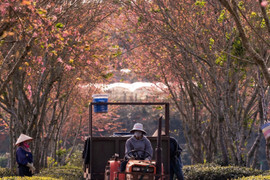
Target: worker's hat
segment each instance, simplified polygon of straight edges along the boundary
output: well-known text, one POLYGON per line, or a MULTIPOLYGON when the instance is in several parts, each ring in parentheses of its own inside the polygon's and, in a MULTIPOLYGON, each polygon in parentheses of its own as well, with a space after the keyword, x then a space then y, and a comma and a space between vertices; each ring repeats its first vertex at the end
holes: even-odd
MULTIPOLYGON (((153 133, 152 137, 157 137, 158 135, 158 129, 153 133)), ((161 134, 161 135, 165 135, 165 133, 162 129, 161 134)))
POLYGON ((143 124, 139 123, 135 123, 132 130, 130 130, 130 133, 133 133, 135 131, 140 131, 144 133, 145 135, 146 133, 143 129, 143 124))
POLYGON ((30 141, 34 139, 33 138, 24 134, 21 134, 17 140, 17 143, 16 141, 15 145, 19 145, 21 143, 26 141, 30 141))

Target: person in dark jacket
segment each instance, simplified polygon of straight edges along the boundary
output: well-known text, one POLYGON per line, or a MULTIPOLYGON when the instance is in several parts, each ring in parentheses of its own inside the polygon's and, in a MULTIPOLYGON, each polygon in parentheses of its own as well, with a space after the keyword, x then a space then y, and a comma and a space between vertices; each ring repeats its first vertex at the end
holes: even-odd
POLYGON ((170 137, 170 180, 173 180, 175 174, 178 180, 184 180, 183 172, 182 169, 183 165, 181 160, 181 156, 182 149, 179 145, 176 139, 172 137, 170 137))
POLYGON ((33 165, 33 156, 29 147, 29 145, 28 143, 34 139, 24 134, 21 134, 18 139, 15 145, 18 146, 16 152, 16 161, 18 165, 19 172, 19 176, 31 176, 34 174, 35 168, 33 165))

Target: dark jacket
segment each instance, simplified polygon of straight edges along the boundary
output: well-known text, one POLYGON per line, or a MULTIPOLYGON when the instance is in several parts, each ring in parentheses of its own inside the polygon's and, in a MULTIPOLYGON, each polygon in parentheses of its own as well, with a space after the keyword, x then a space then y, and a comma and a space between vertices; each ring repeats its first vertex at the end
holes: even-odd
POLYGON ((184 180, 184 177, 182 169, 183 165, 181 159, 181 155, 182 149, 175 138, 171 137, 170 138, 170 180, 173 180, 175 174, 178 180, 184 180))
POLYGON ((182 150, 182 149, 175 138, 174 137, 170 137, 170 156, 171 160, 173 158, 179 158, 181 154, 182 150))
POLYGON ((26 165, 28 163, 33 163, 33 158, 32 153, 27 151, 21 147, 19 146, 16 151, 16 160, 19 166, 20 165, 26 165))
POLYGON ((28 166, 27 168, 27 163, 33 163, 33 158, 32 153, 27 151, 22 147, 19 146, 16 151, 16 161, 18 165, 19 172, 19 176, 32 176, 32 172, 30 170, 28 166))

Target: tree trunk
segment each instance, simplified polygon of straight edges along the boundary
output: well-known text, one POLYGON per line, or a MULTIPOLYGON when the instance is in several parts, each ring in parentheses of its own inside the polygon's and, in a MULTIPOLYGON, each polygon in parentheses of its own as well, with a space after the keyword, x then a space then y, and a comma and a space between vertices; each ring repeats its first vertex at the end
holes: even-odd
POLYGON ((260 133, 259 131, 256 139, 249 151, 247 155, 247 159, 246 166, 249 167, 250 167, 251 160, 252 156, 254 157, 253 163, 253 164, 256 162, 254 162, 256 159, 255 160, 256 154, 256 152, 259 147, 260 143, 261 135, 261 131, 260 133))
POLYGON ((13 134, 14 136, 13 129, 13 121, 14 121, 12 117, 10 119, 10 125, 9 123, 10 128, 9 129, 10 145, 10 165, 9 163, 11 170, 15 169, 16 165, 15 167, 15 158, 14 153, 15 155, 14 148, 14 144, 15 144, 13 140, 13 134))
POLYGON ((270 139, 269 137, 266 141, 266 154, 268 166, 270 167, 270 139))
POLYGON ((220 146, 222 154, 223 160, 223 165, 227 166, 229 164, 228 155, 227 149, 224 143, 223 131, 222 120, 219 119, 219 138, 220 146))
POLYGON ((255 169, 257 164, 259 163, 257 163, 258 159, 258 154, 259 146, 257 146, 254 153, 254 157, 253 162, 251 168, 255 169))
POLYGON ((78 139, 79 132, 81 128, 82 118, 82 116, 80 116, 80 122, 76 132, 76 134, 73 140, 72 147, 70 151, 66 157, 62 159, 62 160, 61 164, 65 165, 67 163, 66 160, 69 159, 74 151, 76 143, 77 137, 78 139))

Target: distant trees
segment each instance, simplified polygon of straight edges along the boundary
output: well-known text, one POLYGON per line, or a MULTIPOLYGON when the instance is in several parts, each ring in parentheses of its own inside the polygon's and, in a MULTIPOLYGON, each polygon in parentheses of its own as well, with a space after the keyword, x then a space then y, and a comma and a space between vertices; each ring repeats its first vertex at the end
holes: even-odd
MULTIPOLYGON (((98 80, 102 80, 100 75, 106 73, 106 62, 102 60, 106 57, 106 47, 100 43, 100 39, 105 38, 99 31, 95 31, 98 27, 100 23, 114 12, 114 5, 109 1, 90 1, 86 3, 82 0, 66 1, 67 0, 39 1, 26 0, 20 1, 16 1, 4 0, 0 5, 0 44, 1 48, 0 59, 1 64, 0 69, 1 74, 0 97, 1 118, 6 120, 9 127, 11 140, 10 144, 11 150, 11 155, 13 155, 13 145, 20 133, 25 133, 31 136, 36 140, 33 143, 33 151, 36 158, 35 165, 38 169, 46 165, 47 157, 51 152, 55 158, 55 153, 58 147, 58 141, 64 126, 66 122, 71 120, 79 122, 81 121, 78 114, 83 113, 81 107, 86 105, 89 99, 84 99, 80 102, 79 85, 80 81, 91 82, 98 80)), ((66 132, 68 136, 72 132, 66 132)), ((14 157, 12 156, 13 163, 14 165, 14 157)))
MULTIPOLYGON (((113 76, 112 69, 133 68, 136 73, 142 75, 142 80, 161 81, 168 87, 163 90, 175 104, 183 124, 185 136, 193 163, 212 162, 220 159, 224 165, 231 163, 238 165, 256 166, 259 143, 262 136, 260 128, 267 118, 270 76, 268 71, 269 51, 269 10, 266 1, 210 0, 155 0, 151 1, 135 0, 107 0, 93 1, 75 0, 71 1, 63 0, 24 0, 20 1, 4 0, 0 5, 0 111, 0 126, 8 126, 11 139, 10 145, 12 153, 14 142, 21 132, 34 137, 33 150, 35 157, 41 157, 35 163, 37 169, 46 165, 48 155, 56 158, 56 152, 60 147, 59 139, 72 139, 72 146, 84 131, 87 116, 85 111, 94 90, 80 88, 86 84, 108 80, 113 76)), ((105 131, 113 130, 119 126, 103 126, 107 121, 97 122, 95 132, 101 134, 105 131)), ((117 119, 114 110, 110 115, 117 119)))
MULTIPOLYGON (((224 165, 231 163, 237 165, 256 166, 258 147, 261 136, 260 126, 266 119, 266 106, 269 98, 264 78, 268 80, 267 67, 268 55, 267 46, 261 47, 262 38, 250 35, 249 40, 257 52, 251 56, 253 52, 244 41, 238 26, 228 10, 224 6, 229 2, 207 1, 173 1, 155 0, 150 2, 146 1, 121 1, 125 6, 125 13, 129 20, 129 24, 136 33, 137 37, 133 42, 138 47, 133 51, 135 60, 132 66, 136 65, 136 70, 154 80, 158 81, 162 80, 168 87, 170 95, 180 113, 184 126, 184 132, 193 163, 211 162, 220 159, 224 165), (251 142, 250 138, 254 133, 258 133, 256 140, 251 142), (252 148, 247 147, 247 143, 253 143, 252 148), (253 56, 260 56, 256 61, 253 56), (263 60, 263 64, 257 63, 263 60)), ((259 2, 249 1, 244 3, 239 1, 233 9, 240 8, 251 17, 250 13, 254 15, 259 30, 267 34, 266 26, 260 26, 259 22, 264 22, 259 2)), ((259 34, 248 28, 252 33, 259 34)))
POLYGON ((233 21, 238 31, 238 34, 241 39, 243 46, 248 54, 252 57, 251 61, 257 64, 260 68, 268 84, 270 84, 270 76, 268 68, 269 64, 269 54, 270 54, 269 50, 270 44, 269 45, 270 25, 269 16, 267 15, 269 12, 268 1, 264 0, 260 0, 256 1, 248 0, 244 2, 242 1, 236 1, 218 0, 223 5, 224 9, 232 17, 230 17, 233 21))
MULTIPOLYGON (((268 13, 269 15, 269 8, 268 1, 264 0, 252 1, 244 1, 246 2, 239 1, 235 1, 219 0, 219 1, 230 15, 234 22, 239 34, 242 43, 245 50, 251 57, 251 61, 258 65, 261 71, 269 86, 270 84, 269 60, 270 54, 269 50, 270 44, 269 45, 270 31, 270 23, 268 13)), ((268 97, 265 98, 263 90, 261 90, 260 95, 261 98, 259 102, 260 112, 260 117, 262 122, 266 121, 267 119, 268 101, 269 103, 268 97)), ((270 167, 270 160, 269 151, 270 141, 267 139, 266 151, 268 164, 270 167)), ((264 89, 264 88, 261 82, 260 86, 264 89)))

